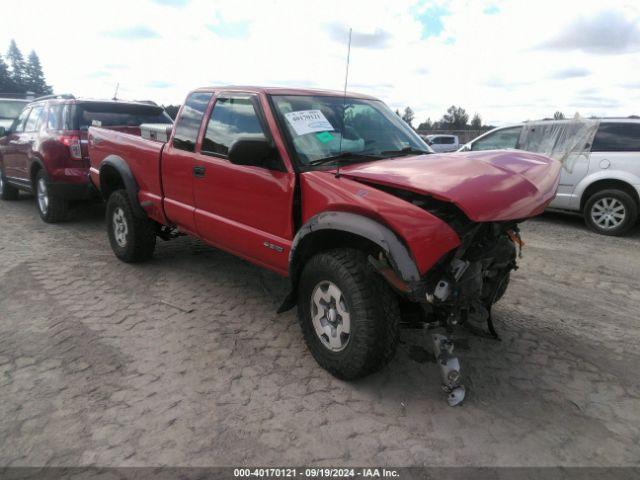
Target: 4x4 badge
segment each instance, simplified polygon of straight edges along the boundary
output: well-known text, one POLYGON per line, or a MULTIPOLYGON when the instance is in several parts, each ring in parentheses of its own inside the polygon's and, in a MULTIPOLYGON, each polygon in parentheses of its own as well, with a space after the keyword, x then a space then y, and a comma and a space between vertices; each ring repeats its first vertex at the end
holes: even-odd
POLYGON ((263 246, 269 248, 278 252, 278 253, 282 253, 284 250, 284 248, 278 245, 271 243, 267 241, 263 241, 263 246))

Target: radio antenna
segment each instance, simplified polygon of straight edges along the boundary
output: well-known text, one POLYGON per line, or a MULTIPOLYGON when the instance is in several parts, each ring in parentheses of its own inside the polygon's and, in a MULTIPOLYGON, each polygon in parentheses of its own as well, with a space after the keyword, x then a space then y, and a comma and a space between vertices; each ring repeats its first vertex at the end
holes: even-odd
MULTIPOLYGON (((342 123, 342 131, 340 135, 339 148, 339 154, 343 153, 342 152, 342 141, 345 131, 345 124, 346 102, 347 91, 349 70, 350 58, 350 53, 352 33, 352 29, 350 26, 349 31, 348 44, 348 48, 346 62, 346 69, 343 96, 342 123)), ((337 163, 337 168, 335 176, 336 178, 340 178, 340 159, 337 163)))
POLYGON ((115 92, 114 93, 113 100, 117 100, 117 96, 119 88, 119 81, 116 86, 115 92))

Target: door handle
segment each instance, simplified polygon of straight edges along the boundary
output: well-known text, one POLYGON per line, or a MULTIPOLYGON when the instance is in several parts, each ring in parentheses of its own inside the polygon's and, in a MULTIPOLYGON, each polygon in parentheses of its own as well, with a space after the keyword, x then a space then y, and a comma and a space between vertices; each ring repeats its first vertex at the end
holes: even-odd
POLYGON ((200 178, 205 176, 205 172, 206 170, 204 166, 194 166, 193 169, 193 173, 195 177, 199 177, 200 178))

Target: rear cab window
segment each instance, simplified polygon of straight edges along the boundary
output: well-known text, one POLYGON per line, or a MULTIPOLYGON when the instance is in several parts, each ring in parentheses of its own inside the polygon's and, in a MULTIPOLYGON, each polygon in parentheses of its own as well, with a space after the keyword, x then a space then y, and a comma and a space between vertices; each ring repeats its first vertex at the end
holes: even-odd
POLYGON ((194 152, 200 128, 205 112, 213 94, 209 92, 194 92, 188 96, 175 125, 173 139, 173 147, 180 150, 194 152))
POLYGON ((640 152, 640 123, 630 122, 602 122, 599 126, 596 134, 594 138, 591 150, 593 152, 640 152))

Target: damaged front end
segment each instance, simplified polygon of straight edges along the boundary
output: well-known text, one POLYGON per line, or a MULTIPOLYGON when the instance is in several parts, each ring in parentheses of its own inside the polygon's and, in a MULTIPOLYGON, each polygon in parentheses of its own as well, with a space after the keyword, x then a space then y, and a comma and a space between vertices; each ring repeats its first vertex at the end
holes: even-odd
POLYGON ((462 384, 459 359, 453 355, 454 344, 448 337, 456 327, 465 327, 478 335, 499 338, 492 321, 491 308, 504 294, 510 281, 510 272, 517 268, 517 259, 523 244, 519 234, 518 221, 486 222, 472 222, 454 204, 406 192, 394 192, 446 222, 458 235, 461 242, 459 247, 449 252, 417 282, 404 282, 397 277, 382 257, 371 261, 378 270, 405 299, 421 306, 417 322, 431 330, 431 349, 439 366, 448 402, 451 406, 461 403, 465 395, 465 389, 462 384))
POLYGON ((440 325, 449 329, 463 324, 477 330, 488 322, 490 331, 494 331, 490 321, 491 306, 503 296, 509 283, 510 272, 517 268, 518 249, 522 247, 517 220, 496 222, 473 222, 454 204, 404 191, 384 189, 389 192, 406 200, 432 214, 448 224, 460 238, 460 246, 442 257, 418 282, 404 282, 396 276, 382 257, 371 261, 374 265, 396 290, 409 300, 423 305, 425 323, 440 325))

